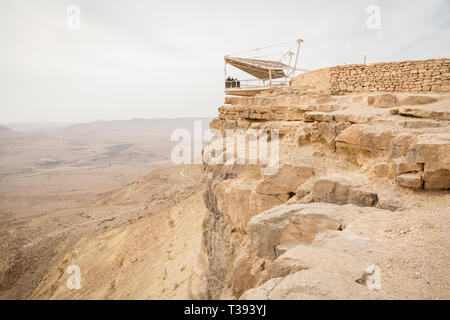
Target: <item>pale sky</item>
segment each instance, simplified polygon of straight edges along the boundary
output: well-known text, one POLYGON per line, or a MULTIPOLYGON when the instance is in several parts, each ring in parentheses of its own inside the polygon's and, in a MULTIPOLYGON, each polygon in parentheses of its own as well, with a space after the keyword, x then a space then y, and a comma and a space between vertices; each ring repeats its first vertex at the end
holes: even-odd
MULTIPOLYGON (((362 63, 364 54, 368 54, 368 62, 392 61, 446 57, 450 57, 450 0, 406 0, 384 1, 380 0, 304 1, 245 1, 223 0, 219 1, 83 0, 0 0, 0 123, 23 122, 108 120, 138 118, 207 117, 217 115, 217 109, 223 102, 223 55, 303 38, 308 43, 348 63, 362 63), (77 5, 81 11, 80 30, 67 29, 67 7, 77 5), (367 9, 372 4, 380 7, 380 29, 367 28, 367 9)), ((300 50, 300 67, 312 69, 341 63, 306 44, 300 50)), ((265 54, 280 53, 288 47, 268 49, 265 54)))

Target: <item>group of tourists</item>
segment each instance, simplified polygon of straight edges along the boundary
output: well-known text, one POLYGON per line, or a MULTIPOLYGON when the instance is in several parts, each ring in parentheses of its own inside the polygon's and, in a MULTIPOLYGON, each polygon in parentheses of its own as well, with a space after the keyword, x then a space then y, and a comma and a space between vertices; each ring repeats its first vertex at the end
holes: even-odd
POLYGON ((227 89, 228 88, 240 88, 240 81, 236 78, 230 78, 230 76, 228 76, 225 84, 227 89))

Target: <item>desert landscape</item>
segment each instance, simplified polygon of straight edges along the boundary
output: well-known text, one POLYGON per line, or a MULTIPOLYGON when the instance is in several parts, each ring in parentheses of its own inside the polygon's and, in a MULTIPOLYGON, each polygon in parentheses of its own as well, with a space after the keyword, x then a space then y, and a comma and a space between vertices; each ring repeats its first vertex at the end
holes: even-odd
MULTIPOLYGON (((73 300, 136 300, 152 314, 189 318, 277 318, 279 311, 303 312, 309 307, 317 312, 316 304, 304 300, 405 300, 450 300, 450 0, 306 1, 123 1, 111 0, 41 1, 0 1, 0 302, 12 306, 14 311, 31 311, 24 303, 44 307, 34 314, 65 314, 69 310, 85 313, 73 300), (54 312, 54 303, 42 300, 65 300, 62 313, 54 312)), ((100 303, 99 314, 130 312, 118 302, 100 303)), ((363 309, 386 314, 386 307, 363 309)), ((402 315, 416 308, 400 306, 402 315)))
MULTIPOLYGON (((1 232, 0 297, 10 299, 28 298, 49 268, 61 259, 82 237, 90 237, 114 227, 127 225, 138 221, 155 211, 170 207, 184 195, 184 188, 190 191, 189 180, 185 186, 177 187, 170 184, 185 178, 177 170, 155 171, 153 175, 157 179, 150 182, 145 176, 157 169, 172 166, 170 151, 177 142, 170 139, 171 132, 178 128, 193 130, 194 121, 201 121, 206 126, 209 119, 168 119, 154 120, 132 119, 134 120, 99 122, 74 125, 49 131, 37 130, 31 125, 33 131, 15 131, 2 126, 0 140, 1 159, 0 168, 0 218, 1 232), (133 196, 136 200, 131 205, 124 199, 114 199, 114 193, 135 183, 145 183, 147 188, 133 196), (148 203, 159 202, 149 208, 148 203), (137 197, 141 197, 142 202, 137 201, 137 197)), ((195 169, 188 169, 185 176, 196 173, 195 169)), ((23 130, 29 127, 22 125, 23 130)))
POLYGON ((220 136, 203 146, 203 164, 172 165, 170 161, 170 132, 178 127, 193 128, 189 119, 160 121, 152 128, 152 120, 136 120, 75 125, 45 134, 23 134, 2 127, 1 262, 0 294, 3 299, 354 299, 448 299, 450 295, 450 237, 449 96, 448 85, 432 86, 404 82, 416 77, 432 79, 433 69, 440 73, 437 81, 448 83, 449 59, 437 59, 361 67, 357 66, 338 67, 300 75, 287 87, 276 87, 250 97, 226 97, 216 119, 201 119, 205 125, 225 135, 231 133, 231 141, 260 134, 262 130, 278 132, 279 138, 268 144, 279 143, 279 168, 270 176, 262 173, 266 163, 248 163, 251 145, 247 145, 243 163, 240 154, 228 157, 234 150, 220 136), (417 68, 420 74, 358 88, 329 76, 335 71, 340 78, 355 69, 354 78, 363 77, 365 72, 411 72, 417 68), (66 287, 70 265, 80 266, 83 284, 76 291, 66 287), (368 287, 375 271, 381 283, 375 290, 368 287), (392 81, 406 83, 404 88, 392 81))

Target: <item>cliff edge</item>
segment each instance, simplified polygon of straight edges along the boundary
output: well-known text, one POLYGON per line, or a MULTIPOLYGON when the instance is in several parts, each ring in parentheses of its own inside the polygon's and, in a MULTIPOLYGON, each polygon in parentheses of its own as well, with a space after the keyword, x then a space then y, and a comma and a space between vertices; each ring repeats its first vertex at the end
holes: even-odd
POLYGON ((372 67, 350 66, 337 67, 302 75, 292 81, 290 87, 274 87, 252 97, 226 97, 224 106, 219 108, 219 116, 210 123, 218 137, 204 151, 204 173, 208 182, 204 198, 209 212, 203 224, 203 242, 197 271, 192 277, 191 296, 200 299, 373 299, 396 298, 449 298, 450 284, 446 274, 450 269, 450 261, 448 228, 450 224, 450 126, 449 59, 433 60, 376 65, 372 67), (250 144, 256 139, 268 141, 265 149, 280 151, 272 174, 263 173, 271 162, 255 161, 250 156, 258 144, 250 144), (238 141, 247 141, 239 155, 238 141))

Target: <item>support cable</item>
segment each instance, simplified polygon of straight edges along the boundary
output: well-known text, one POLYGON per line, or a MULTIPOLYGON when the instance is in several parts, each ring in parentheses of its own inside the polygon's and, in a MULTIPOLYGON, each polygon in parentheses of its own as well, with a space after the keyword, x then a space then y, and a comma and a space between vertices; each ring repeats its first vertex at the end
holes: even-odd
POLYGON ((235 53, 228 55, 229 56, 233 55, 237 55, 261 50, 275 47, 292 43, 295 41, 288 41, 290 42, 286 42, 273 45, 260 48, 258 48, 241 52, 235 53))
POLYGON ((308 42, 304 41, 304 43, 317 50, 320 51, 326 55, 344 64, 345 65, 347 65, 347 63, 341 59, 336 57, 333 55, 324 50, 314 46, 308 42))

